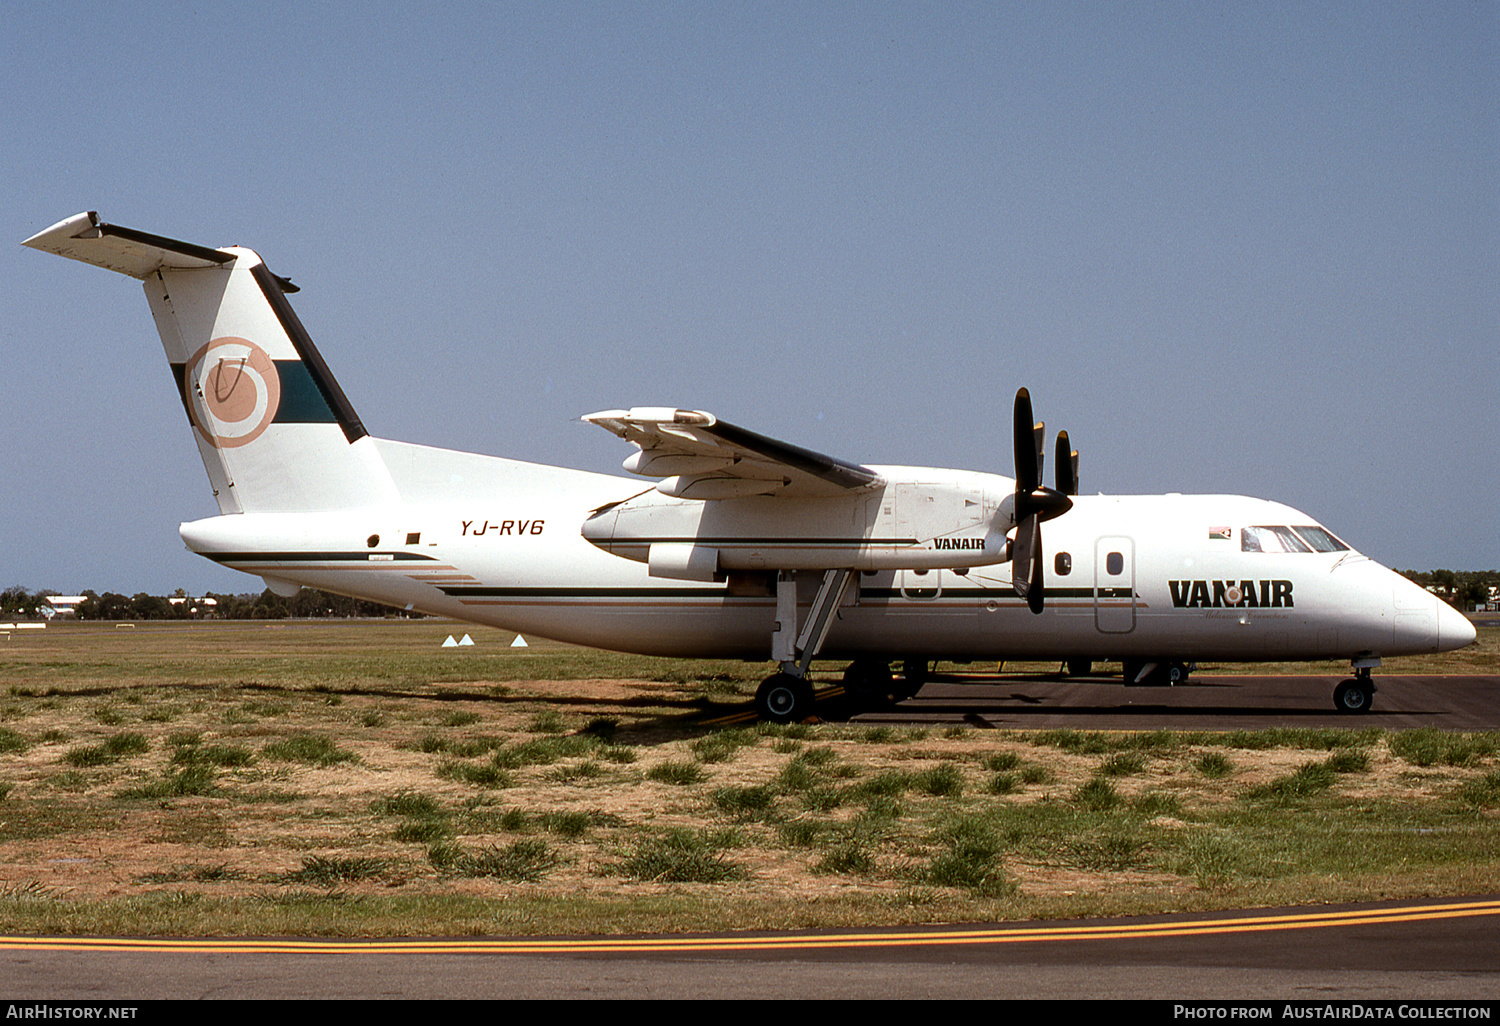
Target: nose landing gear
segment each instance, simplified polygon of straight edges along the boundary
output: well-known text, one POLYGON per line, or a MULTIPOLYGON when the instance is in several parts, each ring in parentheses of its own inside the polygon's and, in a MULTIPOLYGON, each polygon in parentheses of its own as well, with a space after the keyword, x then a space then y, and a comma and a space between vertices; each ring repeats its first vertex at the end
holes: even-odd
POLYGON ((1333 697, 1335 708, 1344 713, 1365 713, 1370 710, 1375 690, 1370 671, 1381 663, 1379 657, 1356 657, 1353 661, 1355 676, 1342 682, 1336 687, 1333 697))
POLYGON ((1379 658, 1373 661, 1362 658, 1355 658, 1355 674, 1334 688, 1334 708, 1341 712, 1370 712, 1370 703, 1376 699, 1376 683, 1370 677, 1370 671, 1375 666, 1380 666, 1379 658))

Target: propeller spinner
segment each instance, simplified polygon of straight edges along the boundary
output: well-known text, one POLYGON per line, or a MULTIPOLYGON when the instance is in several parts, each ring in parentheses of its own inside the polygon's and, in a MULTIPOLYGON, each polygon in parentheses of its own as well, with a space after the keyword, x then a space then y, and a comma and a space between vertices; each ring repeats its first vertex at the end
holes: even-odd
POLYGON ((1077 493, 1078 452, 1069 450, 1066 432, 1060 432, 1058 440, 1056 476, 1058 486, 1055 490, 1041 485, 1045 429, 1044 424, 1034 421, 1029 392, 1023 387, 1017 393, 1014 410, 1015 494, 1013 515, 1017 526, 1012 558, 1012 576, 1016 593, 1026 600, 1033 613, 1040 614, 1044 607, 1044 560, 1040 523, 1064 514, 1073 506, 1070 496, 1077 493))

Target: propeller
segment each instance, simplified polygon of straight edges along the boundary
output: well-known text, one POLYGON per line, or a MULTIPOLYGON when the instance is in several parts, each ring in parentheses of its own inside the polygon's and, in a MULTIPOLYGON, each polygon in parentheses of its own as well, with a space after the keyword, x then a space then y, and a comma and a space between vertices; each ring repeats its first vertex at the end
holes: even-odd
POLYGON ((1056 443, 1056 460, 1055 473, 1057 490, 1067 496, 1078 495, 1079 454, 1077 450, 1070 450, 1067 430, 1059 431, 1056 443))
POLYGON ((1015 493, 1013 517, 1016 524, 1016 536, 1012 552, 1012 577, 1016 593, 1026 600, 1033 613, 1040 614, 1044 607, 1044 559, 1040 523, 1064 514, 1072 507, 1071 495, 1077 493, 1078 453, 1069 450, 1066 432, 1059 433, 1057 452, 1056 490, 1041 485, 1045 442, 1045 425, 1034 421, 1029 392, 1023 387, 1017 393, 1014 410, 1015 493))

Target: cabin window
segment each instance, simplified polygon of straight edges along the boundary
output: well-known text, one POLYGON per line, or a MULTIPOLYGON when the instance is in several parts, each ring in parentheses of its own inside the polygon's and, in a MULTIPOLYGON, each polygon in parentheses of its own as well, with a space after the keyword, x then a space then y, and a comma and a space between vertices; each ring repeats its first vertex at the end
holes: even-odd
POLYGON ((1113 576, 1117 576, 1123 573, 1124 566, 1123 555, 1119 552, 1110 552, 1106 558, 1106 570, 1109 575, 1113 576))
POLYGON ((411 545, 420 544, 420 532, 409 532, 406 536, 406 544, 411 545))
POLYGON ((1072 567, 1071 555, 1066 552, 1060 552, 1056 554, 1054 562, 1054 568, 1057 575, 1064 576, 1070 574, 1072 567))
POLYGON ((366 541, 367 547, 372 549, 377 547, 380 542, 380 536, 377 534, 371 534, 366 541))

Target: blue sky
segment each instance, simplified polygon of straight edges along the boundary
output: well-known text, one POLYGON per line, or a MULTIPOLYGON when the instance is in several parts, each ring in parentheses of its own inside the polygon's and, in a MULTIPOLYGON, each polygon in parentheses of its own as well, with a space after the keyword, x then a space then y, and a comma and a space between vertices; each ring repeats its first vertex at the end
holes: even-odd
POLYGON ((614 473, 631 449, 576 417, 619 405, 685 405, 843 459, 1010 472, 1010 403, 1026 384, 1051 432, 1065 426, 1081 451, 1085 492, 1241 492, 1298 506, 1383 563, 1420 569, 1500 567, 1500 429, 1500 7, 1492 3, 1344 4, 76 4, 7 5, 0 13, 0 185, 10 246, 1 245, 0 585, 127 591, 257 591, 259 582, 185 553, 175 527, 216 510, 137 282, 14 244, 67 215, 93 208, 107 221, 208 245, 247 244, 304 289, 292 301, 366 424, 376 435, 614 473))

